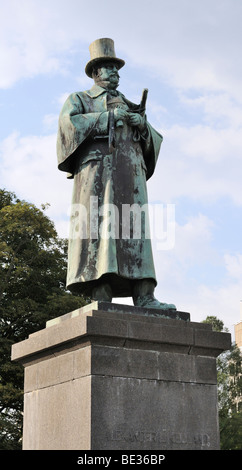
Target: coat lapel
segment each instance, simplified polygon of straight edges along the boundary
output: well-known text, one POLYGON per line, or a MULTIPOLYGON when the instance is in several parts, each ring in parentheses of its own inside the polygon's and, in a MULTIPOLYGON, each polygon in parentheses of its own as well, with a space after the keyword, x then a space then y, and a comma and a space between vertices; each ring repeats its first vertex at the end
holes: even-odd
POLYGON ((99 105, 100 103, 104 110, 107 110, 107 91, 103 88, 95 84, 94 84, 92 88, 91 89, 84 92, 86 94, 91 98, 94 99, 98 99, 99 105))

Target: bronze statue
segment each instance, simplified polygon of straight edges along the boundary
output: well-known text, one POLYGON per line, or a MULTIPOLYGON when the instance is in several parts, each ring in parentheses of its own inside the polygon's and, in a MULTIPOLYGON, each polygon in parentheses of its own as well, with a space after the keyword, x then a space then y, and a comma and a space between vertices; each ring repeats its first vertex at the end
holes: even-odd
POLYGON ((143 209, 148 204, 146 182, 153 174, 163 138, 148 122, 145 113, 145 102, 148 90, 144 90, 140 106, 131 102, 117 90, 119 83, 119 70, 126 63, 115 55, 113 39, 103 38, 95 41, 89 46, 91 58, 85 69, 87 75, 93 78, 95 83, 90 90, 71 94, 65 103, 60 114, 57 144, 58 168, 68 173, 68 178, 74 178, 68 257, 67 287, 73 292, 83 293, 95 300, 111 302, 113 297, 133 297, 134 306, 164 309, 176 309, 175 305, 159 302, 154 296, 154 290, 157 283, 155 272, 150 238, 148 234, 148 216, 143 210, 135 213, 135 209, 143 209), (140 229, 138 237, 134 227, 137 213, 140 217, 140 229))

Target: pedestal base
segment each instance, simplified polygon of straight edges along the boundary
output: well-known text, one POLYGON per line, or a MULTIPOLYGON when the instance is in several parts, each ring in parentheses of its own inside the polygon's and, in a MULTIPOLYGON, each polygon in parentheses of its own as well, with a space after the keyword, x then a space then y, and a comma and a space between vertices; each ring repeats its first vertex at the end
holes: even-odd
POLYGON ((219 449, 216 372, 216 356, 230 347, 230 334, 213 332, 210 325, 180 320, 173 320, 157 316, 152 312, 137 312, 135 307, 117 305, 110 308, 99 302, 95 302, 85 307, 48 322, 45 329, 33 334, 26 340, 12 346, 12 359, 21 362, 25 367, 23 448, 27 450, 91 450, 122 450, 219 449))

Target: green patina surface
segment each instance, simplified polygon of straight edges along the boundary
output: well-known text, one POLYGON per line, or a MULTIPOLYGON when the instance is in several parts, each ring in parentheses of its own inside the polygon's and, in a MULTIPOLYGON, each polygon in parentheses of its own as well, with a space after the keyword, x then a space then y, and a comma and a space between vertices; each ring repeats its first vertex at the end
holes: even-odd
POLYGON ((153 297, 154 288, 157 283, 149 234, 149 223, 146 211, 140 211, 141 220, 139 237, 135 231, 135 217, 132 208, 145 208, 148 202, 146 182, 154 172, 163 138, 148 122, 145 113, 145 102, 148 90, 144 89, 140 106, 131 102, 117 89, 119 80, 118 69, 124 65, 124 61, 115 57, 112 40, 104 38, 96 41, 90 45, 91 60, 87 65, 86 72, 93 77, 95 83, 91 89, 81 92, 72 93, 65 102, 60 114, 57 144, 58 165, 59 169, 68 173, 68 178, 74 178, 72 203, 71 226, 69 240, 67 287, 72 291, 76 291, 92 296, 95 286, 106 283, 99 296, 91 298, 98 300, 106 300, 113 297, 122 297, 133 296, 136 305, 154 308, 175 309, 174 305, 162 304, 153 297), (131 217, 123 219, 124 210, 131 207, 131 217))
MULTIPOLYGON (((162 141, 162 137, 147 123, 148 134, 145 139, 128 122, 124 121, 121 126, 115 128, 115 149, 110 153, 106 136, 108 132, 109 110, 118 105, 127 111, 138 108, 136 104, 129 103, 121 93, 116 99, 108 99, 108 92, 95 84, 90 91, 71 94, 65 103, 60 116, 58 142, 59 168, 72 174, 74 178, 72 204, 78 208, 78 204, 85 206, 89 214, 90 208, 90 197, 97 197, 99 210, 105 204, 111 204, 118 208, 119 220, 116 225, 116 239, 112 235, 107 239, 103 237, 96 239, 89 237, 81 239, 71 232, 69 240, 69 256, 67 284, 72 290, 76 288, 80 291, 90 294, 93 285, 90 281, 95 281, 105 274, 112 274, 112 285, 114 296, 132 296, 130 280, 149 278, 155 279, 155 273, 152 254, 151 241, 145 237, 147 218, 143 220, 140 239, 123 239, 122 215, 122 208, 124 204, 130 205, 137 204, 141 207, 148 202, 147 195, 146 181, 153 173, 162 141), (98 137, 104 136, 104 139, 94 139, 98 137)), ((72 221, 71 231, 77 230, 80 217, 78 210, 72 221)), ((99 217, 100 229, 106 227, 102 223, 102 217, 99 217)))

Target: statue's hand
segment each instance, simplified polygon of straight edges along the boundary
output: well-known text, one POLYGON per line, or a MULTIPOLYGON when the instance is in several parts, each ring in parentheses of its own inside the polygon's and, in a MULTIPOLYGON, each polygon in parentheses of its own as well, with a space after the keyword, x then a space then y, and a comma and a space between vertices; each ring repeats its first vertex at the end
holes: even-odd
POLYGON ((115 122, 116 122, 120 120, 127 120, 128 116, 128 113, 123 109, 118 107, 114 109, 114 118, 115 122))
POLYGON ((139 114, 135 113, 129 113, 129 124, 132 126, 136 126, 141 132, 145 130, 146 126, 146 121, 144 117, 139 114))

